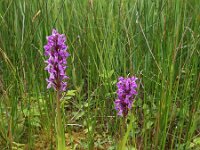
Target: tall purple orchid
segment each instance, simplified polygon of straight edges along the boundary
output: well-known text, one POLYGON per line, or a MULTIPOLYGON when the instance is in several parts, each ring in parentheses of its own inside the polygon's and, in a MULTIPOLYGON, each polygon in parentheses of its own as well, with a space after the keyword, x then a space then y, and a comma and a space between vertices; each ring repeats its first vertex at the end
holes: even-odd
POLYGON ((44 69, 48 71, 50 75, 48 79, 46 79, 48 83, 47 89, 53 87, 56 92, 57 97, 56 98, 56 115, 55 120, 56 120, 55 124, 57 135, 57 148, 58 150, 62 150, 66 149, 65 142, 65 130, 62 122, 61 103, 62 92, 66 90, 67 86, 67 82, 65 80, 68 78, 65 74, 66 67, 67 63, 66 59, 68 58, 69 54, 67 50, 67 45, 65 45, 66 39, 65 35, 63 34, 59 34, 54 28, 52 31, 52 35, 48 36, 47 39, 47 43, 44 47, 46 56, 49 56, 48 60, 44 61, 47 63, 47 67, 44 69))
POLYGON ((128 113, 129 110, 131 109, 133 101, 134 101, 135 95, 137 95, 137 90, 136 92, 137 85, 136 81, 137 79, 136 77, 132 77, 128 78, 119 77, 117 85, 118 88, 117 93, 118 97, 115 101, 115 108, 118 112, 119 117, 120 116, 122 116, 126 117, 128 113))
POLYGON ((67 86, 67 84, 64 80, 68 78, 65 74, 65 70, 67 66, 67 62, 66 60, 69 55, 69 54, 67 51, 67 45, 65 45, 66 38, 64 34, 59 34, 54 28, 52 31, 52 35, 48 36, 47 39, 48 42, 47 43, 44 47, 45 51, 45 55, 49 57, 47 61, 44 61, 47 63, 47 67, 45 68, 49 73, 50 75, 48 79, 47 80, 48 84, 47 88, 51 88, 52 87, 57 91, 65 91, 67 86))

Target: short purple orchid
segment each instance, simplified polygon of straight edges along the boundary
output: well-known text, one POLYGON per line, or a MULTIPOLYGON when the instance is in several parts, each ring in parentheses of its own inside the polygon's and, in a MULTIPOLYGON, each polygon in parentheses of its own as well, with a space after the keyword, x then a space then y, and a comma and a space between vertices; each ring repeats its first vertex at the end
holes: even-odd
POLYGON ((69 54, 67 50, 68 48, 66 44, 65 46, 66 36, 63 34, 59 34, 54 28, 52 31, 52 35, 48 36, 47 39, 48 42, 47 43, 44 47, 46 56, 49 56, 48 60, 44 61, 47 63, 47 67, 44 69, 48 71, 50 75, 48 79, 46 79, 48 83, 47 89, 52 87, 57 91, 65 91, 67 86, 67 82, 65 82, 65 79, 69 78, 65 75, 65 71, 67 63, 66 59, 68 58, 69 54))
POLYGON ((137 79, 136 77, 132 77, 128 78, 119 77, 117 85, 118 88, 117 93, 118 97, 115 101, 115 108, 118 112, 119 117, 120 116, 122 116, 126 117, 128 113, 129 110, 131 109, 133 101, 134 101, 135 95, 137 95, 137 90, 136 92, 137 85, 136 81, 137 79))

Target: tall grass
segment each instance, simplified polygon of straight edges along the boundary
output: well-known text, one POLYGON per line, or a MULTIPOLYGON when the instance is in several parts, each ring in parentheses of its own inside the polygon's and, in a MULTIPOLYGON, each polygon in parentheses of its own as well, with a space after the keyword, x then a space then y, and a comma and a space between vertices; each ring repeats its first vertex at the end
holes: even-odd
POLYGON ((73 91, 69 100, 69 96, 63 105, 66 121, 66 133, 69 147, 76 149, 78 144, 74 140, 74 132, 80 133, 84 132, 85 136, 83 140, 79 141, 78 147, 85 149, 94 149, 100 145, 107 149, 116 149, 119 141, 124 138, 120 134, 121 119, 117 117, 114 108, 115 92, 116 88, 115 84, 118 77, 136 75, 139 79, 139 92, 130 115, 134 115, 134 119, 129 120, 127 124, 128 128, 125 140, 127 148, 148 149, 183 149, 198 148, 200 125, 199 109, 200 74, 200 13, 199 9, 200 1, 196 0, 101 0, 49 0, 45 1, 41 0, 28 1, 24 0, 0 0, 0 7, 0 121, 0 148, 17 147, 24 146, 30 149, 38 149, 41 140, 47 143, 49 149, 55 149, 54 130, 55 102, 53 92, 46 90, 46 80, 47 74, 44 70, 44 63, 43 46, 46 42, 46 35, 50 34, 52 28, 56 28, 61 33, 66 33, 69 50, 71 55, 69 59, 67 73, 70 78, 68 89, 75 90, 75 97, 73 91))

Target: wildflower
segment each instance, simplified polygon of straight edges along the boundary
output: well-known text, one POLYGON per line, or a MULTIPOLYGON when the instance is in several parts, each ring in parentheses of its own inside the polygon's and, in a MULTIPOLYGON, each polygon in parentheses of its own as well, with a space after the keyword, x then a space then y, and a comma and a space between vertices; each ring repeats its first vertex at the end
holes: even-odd
POLYGON ((131 109, 133 101, 134 101, 135 95, 137 95, 137 90, 136 92, 137 85, 136 80, 138 79, 135 77, 125 78, 121 77, 117 80, 119 80, 117 84, 118 89, 117 92, 118 97, 115 101, 115 108, 118 112, 119 117, 120 116, 122 116, 126 117, 128 113, 129 110, 131 109))
POLYGON ((57 91, 65 91, 67 86, 67 82, 65 82, 65 79, 69 78, 65 75, 65 70, 67 66, 67 62, 66 60, 69 55, 69 54, 67 51, 67 45, 65 45, 66 38, 64 34, 59 34, 54 28, 52 31, 52 35, 48 36, 47 39, 48 42, 47 43, 44 47, 46 56, 49 56, 48 60, 44 61, 48 64, 47 65, 45 69, 46 70, 48 71, 50 75, 48 79, 46 79, 48 83, 47 89, 52 87, 57 91))

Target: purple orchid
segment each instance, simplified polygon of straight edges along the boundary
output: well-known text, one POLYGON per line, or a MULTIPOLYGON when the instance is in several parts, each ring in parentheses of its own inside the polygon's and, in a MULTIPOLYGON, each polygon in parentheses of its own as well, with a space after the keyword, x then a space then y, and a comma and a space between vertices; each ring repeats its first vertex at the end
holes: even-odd
POLYGON ((69 78, 65 75, 65 70, 67 67, 67 63, 66 59, 68 58, 69 54, 67 50, 68 48, 66 44, 65 46, 66 36, 63 34, 59 34, 54 28, 52 31, 52 35, 48 36, 47 39, 48 42, 47 43, 44 47, 46 56, 49 56, 48 60, 45 61, 47 64, 46 68, 44 69, 48 71, 50 75, 48 79, 46 79, 48 83, 47 89, 52 87, 57 91, 65 91, 67 86, 67 82, 65 82, 65 79, 69 78))
POLYGON ((122 116, 126 117, 128 113, 129 110, 131 109, 133 101, 134 101, 135 95, 137 95, 137 90, 136 92, 137 85, 136 81, 137 79, 136 77, 132 77, 128 78, 119 77, 117 85, 118 88, 117 93, 118 97, 115 101, 115 108, 118 112, 119 117, 120 116, 122 116))

